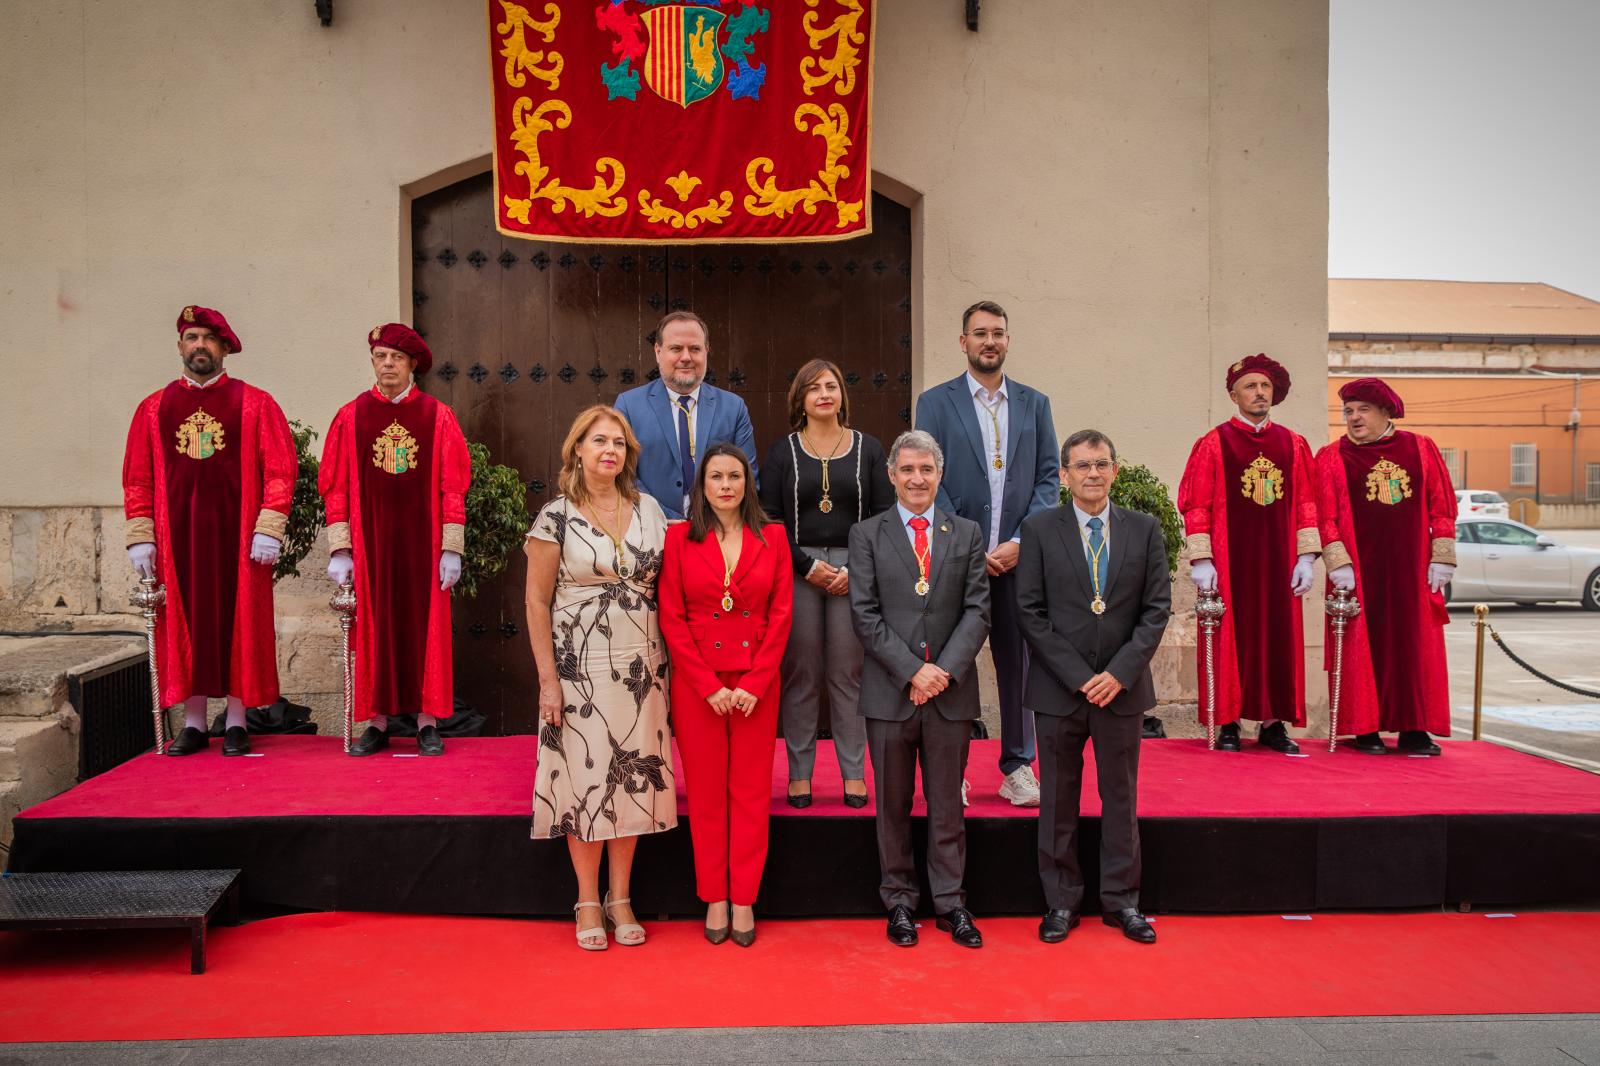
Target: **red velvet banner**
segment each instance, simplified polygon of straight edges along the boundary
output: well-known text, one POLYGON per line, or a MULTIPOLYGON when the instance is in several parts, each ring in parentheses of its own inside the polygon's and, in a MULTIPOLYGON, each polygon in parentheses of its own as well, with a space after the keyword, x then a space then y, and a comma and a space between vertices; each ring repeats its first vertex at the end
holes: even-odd
POLYGON ((869 131, 873 0, 702 0, 697 4, 651 0, 487 0, 495 131, 496 225, 502 233, 534 239, 597 242, 707 242, 836 240, 871 232, 869 131))

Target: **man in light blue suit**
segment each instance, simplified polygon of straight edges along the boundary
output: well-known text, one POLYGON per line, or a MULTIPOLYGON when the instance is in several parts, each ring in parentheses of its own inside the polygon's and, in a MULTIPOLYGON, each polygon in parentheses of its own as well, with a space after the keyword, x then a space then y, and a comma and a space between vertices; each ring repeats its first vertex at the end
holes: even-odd
POLYGON ((1001 713, 1000 796, 1019 806, 1039 806, 1039 784, 1031 765, 1035 756, 1034 722, 1022 705, 1030 656, 1019 623, 1014 569, 1018 560, 1023 519, 1059 504, 1059 459, 1049 397, 1008 377, 1002 372, 1010 341, 1005 310, 993 301, 980 301, 964 311, 959 344, 968 361, 968 372, 924 392, 916 404, 915 428, 929 432, 940 444, 947 461, 937 500, 941 508, 977 523, 984 533, 992 601, 989 643, 997 675, 1001 713))
POLYGON ((709 351, 709 331, 704 321, 691 311, 672 311, 662 318, 655 332, 655 352, 660 378, 620 394, 615 405, 624 414, 641 446, 638 475, 640 489, 656 499, 670 521, 684 519, 699 457, 712 443, 731 442, 743 450, 755 472, 757 463, 753 430, 746 405, 739 396, 704 383, 709 351))

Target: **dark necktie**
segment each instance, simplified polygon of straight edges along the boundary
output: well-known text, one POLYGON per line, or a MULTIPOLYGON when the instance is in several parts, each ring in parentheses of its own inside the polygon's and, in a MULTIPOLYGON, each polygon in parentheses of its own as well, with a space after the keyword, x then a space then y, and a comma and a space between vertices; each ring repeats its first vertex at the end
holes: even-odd
POLYGON ((695 474, 694 448, 691 427, 691 414, 692 398, 680 395, 675 397, 675 403, 681 413, 678 419, 678 443, 683 490, 685 495, 691 495, 695 474))
POLYGON ((1105 543, 1102 531, 1104 525, 1100 517, 1091 517, 1087 524, 1090 531, 1088 541, 1091 559, 1095 572, 1094 590, 1097 596, 1104 596, 1107 573, 1107 560, 1104 548, 1105 543))

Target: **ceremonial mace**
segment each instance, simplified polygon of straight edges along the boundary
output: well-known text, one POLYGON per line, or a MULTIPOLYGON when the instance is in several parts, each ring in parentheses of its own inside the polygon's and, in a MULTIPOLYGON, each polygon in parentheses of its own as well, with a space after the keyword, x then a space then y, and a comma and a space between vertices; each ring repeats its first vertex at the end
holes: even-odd
POLYGON ((354 621, 357 603, 352 584, 339 585, 329 602, 331 608, 338 613, 341 633, 341 654, 343 690, 342 727, 343 751, 348 754, 351 746, 354 702, 352 652, 350 644, 350 636, 354 621))
POLYGON ((1361 605, 1353 593, 1342 589, 1331 589, 1325 601, 1325 610, 1330 619, 1333 636, 1333 668, 1331 676, 1329 739, 1328 749, 1331 754, 1337 750, 1338 724, 1341 700, 1344 639, 1347 626, 1361 611, 1361 605))
POLYGON ((1218 591, 1212 588, 1198 590, 1195 610, 1204 656, 1206 711, 1206 735, 1208 751, 1216 748, 1216 707, 1215 636, 1227 608, 1218 591))
POLYGON ((130 603, 141 611, 145 622, 155 744, 155 751, 160 754, 166 746, 165 714, 162 703, 158 672, 155 631, 159 608, 165 604, 167 590, 153 577, 142 577, 139 582, 139 587, 130 594, 130 603))

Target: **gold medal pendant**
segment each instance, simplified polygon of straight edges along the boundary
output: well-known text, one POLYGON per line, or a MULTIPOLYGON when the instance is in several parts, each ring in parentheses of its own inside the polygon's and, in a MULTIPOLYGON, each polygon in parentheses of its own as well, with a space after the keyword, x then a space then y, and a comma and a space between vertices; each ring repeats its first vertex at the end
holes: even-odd
POLYGON ((818 507, 819 511, 824 514, 830 513, 833 508, 833 503, 829 497, 824 495, 819 502, 818 507))
POLYGON ((915 592, 920 596, 927 596, 930 590, 929 582, 924 578, 919 578, 914 588, 915 592))
POLYGON ((1001 457, 997 455, 993 460, 993 468, 998 471, 1004 469, 1004 463, 1001 457))
POLYGON ((1106 608, 1106 604, 1103 598, 1097 595, 1091 602, 1091 610, 1096 616, 1104 614, 1106 608))
POLYGON ((724 611, 732 612, 734 606, 734 601, 730 593, 725 593, 721 600, 721 606, 724 611))

